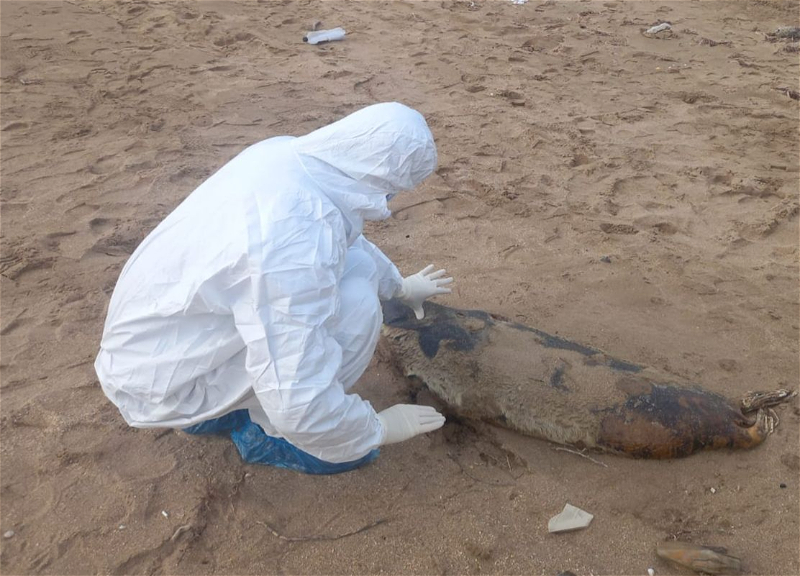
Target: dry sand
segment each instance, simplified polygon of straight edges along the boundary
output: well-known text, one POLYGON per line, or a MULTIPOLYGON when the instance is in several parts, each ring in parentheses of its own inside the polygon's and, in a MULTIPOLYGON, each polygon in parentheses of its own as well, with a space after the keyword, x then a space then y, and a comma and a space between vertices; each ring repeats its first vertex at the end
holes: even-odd
MULTIPOLYGON (((377 462, 353 474, 313 478, 278 469, 244 466, 228 440, 130 429, 103 396, 92 369, 109 295, 125 259, 146 234, 203 179, 248 144, 274 135, 305 133, 372 102, 398 99, 424 112, 439 143, 440 169, 419 191, 395 199, 396 216, 369 229, 369 235, 409 274, 431 261, 445 266, 458 279, 448 305, 480 307, 604 349, 616 356, 672 371, 728 395, 798 384, 798 104, 783 88, 798 88, 798 55, 786 41, 771 42, 765 33, 799 21, 797 2, 540 1, 344 2, 2 2, 2 459, 0 532, 15 532, 1 541, 0 568, 6 574, 167 573, 171 574, 350 573, 423 574, 589 574, 680 574, 655 556, 655 543, 674 538, 729 547, 755 575, 799 573, 798 402, 781 408, 778 432, 754 451, 709 453, 667 463, 598 456, 607 467, 502 430, 453 421, 437 433, 385 448, 377 462), (568 502, 596 515, 591 527, 576 534, 547 535, 546 522, 568 502), (302 44, 302 34, 314 19, 349 30, 344 42, 314 47, 302 44), (385 523, 337 540, 290 541, 273 535, 267 524, 285 536, 340 535, 384 519, 385 523), (641 31, 665 19, 673 24, 673 36, 648 39, 641 31)), ((380 354, 359 388, 379 409, 406 397, 409 389, 380 354)))

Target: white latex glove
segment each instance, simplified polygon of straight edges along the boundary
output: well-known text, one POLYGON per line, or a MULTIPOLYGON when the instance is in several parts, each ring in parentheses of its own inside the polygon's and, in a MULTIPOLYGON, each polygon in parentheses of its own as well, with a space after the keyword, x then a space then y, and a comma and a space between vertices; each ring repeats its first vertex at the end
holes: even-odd
POLYGON ((397 404, 378 413, 378 417, 383 427, 383 437, 380 445, 391 444, 407 440, 417 435, 433 431, 444 425, 445 418, 433 408, 429 406, 402 404, 397 404))
POLYGON ((419 272, 411 276, 404 278, 403 282, 397 297, 401 301, 413 309, 418 320, 424 318, 423 302, 430 297, 439 294, 451 293, 451 289, 442 287, 453 282, 452 278, 442 278, 446 273, 444 269, 433 272, 434 267, 432 264, 427 266, 419 272))

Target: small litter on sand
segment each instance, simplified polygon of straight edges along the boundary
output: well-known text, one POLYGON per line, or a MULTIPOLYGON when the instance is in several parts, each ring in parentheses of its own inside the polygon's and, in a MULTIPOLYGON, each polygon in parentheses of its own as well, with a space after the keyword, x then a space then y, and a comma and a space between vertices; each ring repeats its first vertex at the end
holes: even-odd
POLYGON ((303 38, 303 41, 309 44, 314 45, 321 43, 342 40, 344 39, 346 33, 343 28, 336 28, 328 30, 321 30, 308 32, 303 38))
POLYGON ((739 574, 742 570, 741 559, 728 555, 726 548, 697 545, 689 543, 675 541, 677 542, 663 542, 658 545, 656 551, 658 556, 673 563, 700 573, 713 574, 739 574))
POLYGON ((786 39, 793 41, 800 40, 800 27, 785 26, 777 28, 774 32, 769 35, 775 38, 786 39))
POLYGON ((652 37, 657 35, 662 32, 672 32, 672 27, 670 23, 665 22, 654 26, 644 31, 644 36, 652 37))
POLYGON ((593 518, 593 515, 567 503, 562 512, 550 519, 548 525, 548 529, 550 533, 570 531, 588 527, 593 518))

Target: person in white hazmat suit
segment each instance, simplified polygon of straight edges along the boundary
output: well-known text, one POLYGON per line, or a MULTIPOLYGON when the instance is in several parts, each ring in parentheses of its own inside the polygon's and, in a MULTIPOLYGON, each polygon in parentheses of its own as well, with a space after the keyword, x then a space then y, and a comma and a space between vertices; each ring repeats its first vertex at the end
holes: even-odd
POLYGON ((384 219, 391 215, 386 203, 396 193, 414 188, 434 171, 438 159, 433 137, 421 114, 396 102, 370 106, 302 137, 275 137, 248 147, 192 192, 139 246, 124 267, 111 299, 95 368, 103 390, 132 427, 180 427, 190 433, 228 433, 246 461, 285 467, 309 473, 333 473, 353 469, 376 458, 379 446, 405 440, 442 427, 445 418, 431 407, 399 404, 377 413, 368 401, 347 392, 364 372, 376 348, 382 321, 380 300, 399 298, 423 317, 422 301, 434 295, 450 292, 444 270, 433 271, 432 265, 404 280, 395 265, 362 235, 363 221, 384 219))

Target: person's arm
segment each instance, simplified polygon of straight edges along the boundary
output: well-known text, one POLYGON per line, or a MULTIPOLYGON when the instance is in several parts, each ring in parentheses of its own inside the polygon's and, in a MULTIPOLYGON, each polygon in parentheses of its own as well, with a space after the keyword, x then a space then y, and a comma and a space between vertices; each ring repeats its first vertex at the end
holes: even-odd
POLYGON ((378 295, 380 299, 386 301, 395 297, 401 289, 403 278, 395 264, 375 245, 369 241, 361 234, 355 241, 353 245, 367 252, 373 260, 377 268, 379 277, 379 286, 378 295))
POLYGON ((381 250, 361 235, 355 240, 354 245, 369 253, 377 267, 379 275, 379 297, 383 300, 397 298, 413 309, 417 318, 421 320, 424 316, 423 302, 433 296, 452 292, 446 285, 452 283, 453 279, 444 277, 446 273, 445 269, 436 270, 432 263, 414 275, 403 278, 397 268, 381 250))

